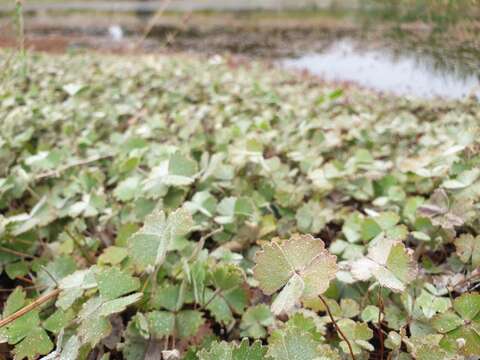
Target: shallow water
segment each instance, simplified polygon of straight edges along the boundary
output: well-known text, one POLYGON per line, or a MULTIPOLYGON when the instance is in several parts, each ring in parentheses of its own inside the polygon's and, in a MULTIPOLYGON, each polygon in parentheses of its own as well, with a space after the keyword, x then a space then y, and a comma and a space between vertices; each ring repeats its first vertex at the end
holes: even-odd
POLYGON ((437 97, 452 99, 461 99, 474 94, 480 99, 480 74, 461 72, 454 69, 439 68, 435 66, 435 61, 427 55, 415 55, 411 53, 394 52, 386 47, 371 49, 363 49, 351 39, 339 39, 321 53, 306 54, 297 58, 286 59, 279 61, 284 67, 305 70, 328 81, 341 82, 350 82, 374 90, 398 95, 429 99, 437 97))

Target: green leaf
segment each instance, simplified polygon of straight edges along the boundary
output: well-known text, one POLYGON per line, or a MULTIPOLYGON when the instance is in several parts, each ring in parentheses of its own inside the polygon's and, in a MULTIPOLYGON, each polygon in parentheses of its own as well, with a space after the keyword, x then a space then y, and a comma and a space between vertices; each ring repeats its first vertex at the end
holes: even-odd
POLYGON ((70 321, 74 319, 75 313, 71 310, 65 311, 61 309, 58 309, 43 322, 43 327, 47 330, 56 334, 58 334, 70 321))
POLYGON ((47 333, 41 328, 36 328, 31 331, 21 342, 16 345, 13 351, 14 356, 15 360, 27 358, 32 360, 37 358, 38 355, 44 355, 49 353, 53 349, 54 345, 50 339, 47 333))
POLYGON ((180 285, 164 284, 163 286, 159 287, 151 299, 150 304, 152 308, 158 309, 163 308, 168 310, 172 312, 180 310, 180 309, 183 304, 183 300, 180 299, 181 293, 180 285))
POLYGON ((176 326, 177 334, 180 339, 186 339, 196 334, 200 327, 204 323, 204 319, 202 313, 196 310, 184 310, 177 314, 176 319, 176 326))
POLYGON ((467 202, 461 203, 451 200, 445 190, 441 189, 436 189, 426 204, 421 205, 418 209, 420 215, 427 217, 431 220, 432 224, 447 229, 451 229, 463 225, 469 213, 472 204, 467 202))
POLYGON ((17 287, 9 296, 6 301, 3 310, 3 316, 4 318, 12 314, 23 307, 25 305, 26 297, 25 291, 20 287, 17 287))
POLYGON ((197 162, 184 156, 179 152, 175 152, 168 160, 162 162, 158 167, 154 168, 145 182, 144 189, 147 193, 155 196, 158 195, 165 195, 167 191, 168 186, 186 186, 191 184, 195 181, 195 177, 197 172, 197 162))
MULTIPOLYGON (((373 331, 369 328, 367 324, 363 323, 358 323, 350 319, 341 319, 337 324, 349 341, 352 347, 354 354, 358 355, 364 350, 373 351, 374 349, 372 345, 367 341, 373 337, 373 331)), ((345 341, 341 341, 340 346, 344 353, 349 353, 348 345, 345 341)))
POLYGON ((358 212, 356 212, 349 215, 345 221, 342 227, 342 231, 346 239, 351 243, 355 243, 359 241, 362 236, 362 228, 363 220, 358 212))
POLYGON ((211 314, 217 322, 227 325, 231 323, 234 319, 234 315, 228 302, 223 297, 211 290, 207 289, 204 294, 205 296, 206 302, 209 302, 206 308, 211 314))
POLYGON ((287 329, 286 331, 278 330, 273 333, 269 339, 268 351, 267 354, 276 360, 313 360, 323 355, 318 347, 319 343, 313 340, 312 336, 309 333, 303 332, 298 329, 287 329))
POLYGON ((309 333, 315 341, 320 342, 324 342, 325 340, 324 336, 326 333, 326 327, 327 323, 325 318, 322 318, 315 313, 304 309, 300 309, 300 310, 291 315, 288 320, 286 324, 286 329, 293 329, 297 331, 301 331, 309 333))
POLYGON ((88 344, 93 347, 110 334, 112 330, 112 327, 109 321, 105 317, 101 316, 92 316, 82 321, 78 329, 78 336, 81 344, 88 344))
POLYGON ((371 305, 367 305, 363 310, 361 314, 361 319, 365 322, 369 322, 378 323, 379 315, 380 311, 378 307, 371 305))
POLYGON ((189 213, 183 209, 178 209, 166 218, 164 211, 156 211, 147 217, 143 227, 137 232, 130 237, 129 242, 130 255, 137 266, 141 269, 145 269, 149 267, 156 267, 163 264, 169 246, 175 237, 187 234, 191 230, 192 224, 192 219, 189 213))
POLYGON ((448 360, 453 360, 456 358, 449 356, 447 352, 438 345, 432 345, 425 344, 418 346, 415 350, 415 360, 435 360, 439 359, 448 360))
POLYGON ((417 274, 417 265, 410 251, 406 249, 403 243, 392 241, 384 237, 379 237, 374 244, 370 246, 367 256, 357 260, 352 263, 352 273, 355 279, 363 281, 368 280, 373 276, 379 283, 379 284, 397 292, 401 292, 405 290, 406 285, 415 279, 417 274))
POLYGON ((480 266, 480 236, 475 237, 470 234, 463 234, 454 241, 456 249, 457 254, 462 262, 467 264, 471 262, 471 265, 476 268, 480 266))
POLYGON ((118 184, 114 191, 113 190, 113 195, 119 200, 124 202, 132 200, 138 195, 138 190, 140 186, 141 181, 139 177, 129 177, 118 184))
POLYGON ((176 314, 164 311, 154 311, 146 314, 146 316, 151 334, 159 338, 174 335, 182 339, 186 339, 196 334, 201 325, 205 322, 201 312, 194 310, 183 310, 176 314))
POLYGON ((456 314, 452 312, 447 312, 437 315, 433 320, 432 324, 436 330, 442 333, 447 333, 457 328, 463 324, 462 318, 456 314))
POLYGON ((368 241, 372 239, 381 233, 382 229, 375 220, 371 218, 366 218, 368 219, 365 219, 362 225, 362 238, 364 241, 368 241))
POLYGON ((74 261, 71 257, 62 256, 57 258, 53 261, 47 264, 46 269, 47 271, 41 269, 38 273, 38 285, 48 287, 52 287, 56 286, 56 284, 52 277, 57 281, 59 281, 68 275, 73 273, 76 269, 76 265, 74 261))
POLYGON ((216 288, 215 293, 210 290, 205 291, 204 302, 211 302, 207 307, 210 310, 217 320, 226 324, 233 320, 233 312, 240 314, 244 311, 248 300, 246 291, 242 286, 245 282, 244 275, 240 268, 232 264, 216 266, 208 275, 208 283, 216 288))
POLYGON ((212 343, 209 349, 200 351, 198 355, 200 360, 264 360, 267 349, 262 346, 260 342, 254 342, 250 347, 248 340, 244 339, 238 346, 231 343, 223 342, 216 342, 212 343))
POLYGON ((16 277, 23 276, 27 275, 29 271, 29 267, 27 263, 23 261, 12 263, 11 263, 5 266, 5 271, 9 277, 11 279, 15 279, 16 277))
POLYGON ((232 360, 261 360, 265 359, 265 355, 267 351, 266 347, 262 346, 261 342, 256 341, 250 346, 247 339, 243 339, 238 347, 233 348, 233 355, 232 360))
POLYGON ((473 326, 460 327, 446 334, 440 342, 441 346, 448 351, 453 352, 457 352, 466 356, 478 356, 480 353, 480 337, 478 329, 479 325, 477 325, 475 329, 473 326))
POLYGON ((262 338, 266 336, 267 334, 266 328, 274 324, 274 318, 272 313, 267 305, 263 304, 259 304, 248 308, 246 312, 243 314, 240 326, 241 331, 240 335, 243 337, 262 338))
POLYGON ((175 315, 172 313, 164 311, 152 311, 154 312, 147 313, 146 316, 148 323, 151 335, 160 338, 165 337, 170 335, 174 333, 175 319, 175 315))
POLYGON ((216 342, 211 345, 210 350, 202 350, 198 355, 199 360, 232 360, 233 356, 233 351, 232 344, 225 342, 216 342))
MULTIPOLYGON (((328 289, 330 281, 334 278, 337 269, 335 256, 331 255, 324 247, 324 242, 309 235, 295 235, 280 243, 276 240, 263 246, 261 251, 256 254, 256 265, 254 269, 254 276, 262 290, 269 295, 284 287, 281 301, 288 306, 303 298, 311 298, 323 293, 328 289), (284 286, 290 283, 288 287, 284 286)), ((276 306, 275 309, 289 310, 283 306, 276 306)))
POLYGON ((480 294, 476 293, 464 294, 454 300, 453 305, 455 312, 451 311, 440 314, 433 318, 432 324, 435 329, 441 333, 445 334, 440 344, 443 348, 449 351, 457 351, 466 356, 478 355, 480 352, 480 294))
POLYGON ((69 275, 64 278, 59 282, 59 286, 62 291, 60 293, 56 302, 56 305, 64 310, 68 309, 76 300, 82 296, 85 290, 95 288, 97 284, 95 277, 95 270, 93 266, 92 268, 85 270, 79 270, 69 275))
POLYGON ((128 255, 128 249, 122 247, 114 246, 110 246, 105 249, 103 253, 99 256, 98 260, 98 264, 106 264, 117 265, 121 263, 128 255))
POLYGON ((138 301, 142 298, 143 294, 141 293, 135 293, 130 295, 112 300, 105 299, 101 296, 97 296, 89 299, 88 301, 84 303, 82 308, 78 315, 78 318, 83 321, 94 316, 102 316, 106 317, 112 314, 124 311, 128 306, 138 301))
POLYGON ((284 312, 287 313, 292 309, 302 296, 304 292, 305 284, 302 278, 298 274, 294 273, 282 290, 277 296, 272 304, 271 309, 274 315, 278 315, 284 312))
POLYGON ((468 294, 464 294, 454 300, 453 307, 456 312, 465 320, 469 321, 475 319, 480 313, 480 294, 476 293, 470 293, 468 294))
POLYGON ((98 316, 108 316, 112 314, 121 312, 125 310, 129 306, 137 302, 143 297, 143 293, 135 293, 130 295, 105 302, 99 307, 98 312, 98 316))
POLYGON ((67 341, 61 353, 59 360, 65 360, 76 359, 78 355, 81 345, 80 340, 77 335, 72 335, 67 341))
POLYGON ((297 225, 299 230, 304 233, 319 233, 324 227, 333 217, 333 213, 329 208, 322 207, 320 203, 312 201, 309 201, 297 210, 296 217, 297 225))
POLYGON ((140 288, 140 283, 139 279, 135 278, 128 274, 123 272, 116 268, 106 268, 97 272, 95 276, 97 281, 99 290, 102 297, 107 300, 112 300, 117 298, 121 296, 132 292, 140 288))
POLYGON ((9 344, 15 344, 17 343, 26 337, 39 325, 40 321, 38 309, 29 312, 7 325, 0 330, 2 337, 6 338, 9 344))
POLYGON ((426 291, 422 290, 421 294, 416 300, 416 304, 421 308, 423 313, 425 317, 429 319, 433 317, 437 313, 445 313, 451 306, 451 302, 449 298, 436 297, 430 294, 426 291))
POLYGON ((217 200, 207 191, 201 191, 203 192, 198 192, 193 196, 191 201, 187 201, 183 206, 193 215, 198 212, 208 217, 212 217, 215 212, 217 204, 217 200))

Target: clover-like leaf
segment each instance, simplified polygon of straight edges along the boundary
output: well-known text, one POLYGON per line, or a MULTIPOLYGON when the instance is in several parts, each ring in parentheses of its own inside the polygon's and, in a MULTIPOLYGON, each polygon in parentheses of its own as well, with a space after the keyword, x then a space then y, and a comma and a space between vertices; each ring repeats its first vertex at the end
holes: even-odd
POLYGON ((54 344, 53 344, 45 330, 39 327, 34 329, 19 343, 15 347, 13 351, 16 360, 27 358, 32 360, 35 359, 40 355, 44 355, 49 353, 53 348, 54 344))
MULTIPOLYGON (((342 331, 351 344, 353 353, 357 355, 361 353, 363 349, 364 350, 373 351, 374 347, 367 341, 373 337, 373 331, 369 328, 367 324, 363 323, 356 322, 350 319, 341 319, 338 323, 339 327, 342 331)), ((344 340, 339 344, 344 353, 348 353, 349 349, 347 344, 344 340)))
POLYGON ((470 263, 475 268, 480 266, 480 236, 475 237, 470 234, 463 234, 454 241, 454 242, 458 256, 463 263, 470 263))
POLYGON ((447 360, 459 360, 461 359, 459 355, 458 356, 448 352, 440 346, 441 335, 435 334, 431 334, 421 337, 412 338, 408 341, 411 343, 412 353, 417 360, 434 360, 438 359, 447 360))
POLYGON ((81 323, 77 331, 79 340, 81 344, 88 344, 93 347, 110 334, 112 330, 111 324, 107 318, 103 317, 91 316, 81 323))
POLYGON ((141 182, 139 177, 131 177, 126 179, 119 183, 113 192, 113 194, 118 200, 123 201, 129 201, 134 199, 138 194, 138 190, 141 182))
POLYGON ((324 227, 333 217, 333 211, 330 209, 317 202, 310 201, 298 209, 296 213, 296 219, 298 228, 301 232, 310 233, 319 233, 324 227))
POLYGON ((314 340, 312 336, 307 332, 305 332, 297 328, 289 328, 285 330, 278 330, 273 333, 269 339, 269 343, 267 355, 271 356, 275 360, 299 360, 314 359, 318 358, 323 354, 319 347, 320 343, 314 340))
POLYGON ((179 152, 176 152, 171 155, 169 159, 164 161, 158 166, 154 168, 149 176, 146 180, 144 186, 144 190, 151 195, 165 195, 169 186, 186 186, 192 184, 195 180, 195 176, 197 172, 197 163, 193 160, 183 155, 179 152))
POLYGON ((215 287, 215 291, 207 289, 204 292, 203 302, 208 304, 207 308, 218 321, 226 324, 232 321, 234 313, 242 314, 248 302, 248 296, 245 288, 242 286, 245 282, 244 276, 240 268, 231 264, 229 265, 220 265, 215 267, 212 271, 208 273, 208 284, 215 287))
POLYGON ((97 283, 95 277, 95 267, 91 267, 90 269, 83 270, 79 270, 69 275, 64 278, 59 282, 59 286, 61 290, 56 303, 57 306, 65 310, 69 308, 75 301, 82 296, 85 290, 91 289, 96 287, 97 283))
POLYGON ((364 257, 353 262, 351 270, 353 275, 357 280, 366 281, 373 277, 379 282, 379 284, 392 290, 398 292, 404 291, 407 284, 415 279, 417 272, 417 265, 411 254, 410 250, 406 249, 403 243, 390 240, 381 235, 369 249, 368 254, 364 257))
POLYGON ((199 360, 264 360, 267 349, 258 341, 249 346, 249 340, 245 339, 238 345, 225 342, 213 342, 208 350, 204 349, 198 353, 199 360))
POLYGON ((262 250, 256 255, 256 265, 254 269, 254 276, 259 283, 260 287, 266 294, 270 295, 283 288, 272 308, 275 313, 288 312, 294 304, 302 298, 306 299, 318 296, 327 290, 330 282, 335 276, 337 268, 335 256, 330 254, 325 248, 322 240, 314 238, 310 235, 295 235, 281 243, 277 238, 263 246, 262 250))
POLYGON ((449 229, 463 225, 469 214, 472 204, 471 202, 466 202, 460 203, 449 197, 445 190, 441 189, 437 189, 432 195, 427 203, 421 205, 418 209, 419 214, 429 218, 434 225, 449 229))
POLYGON ((183 310, 177 313, 162 311, 154 311, 147 314, 146 315, 151 335, 157 338, 160 338, 168 336, 176 336, 181 339, 186 339, 196 334, 197 331, 204 322, 204 320, 201 312, 194 310, 183 310))
POLYGON ((264 304, 258 304, 258 305, 248 308, 246 312, 243 314, 240 326, 241 332, 241 336, 244 336, 256 338, 264 338, 267 334, 266 328, 274 324, 274 318, 268 306, 264 304))
POLYGON ((453 311, 442 313, 433 318, 432 326, 441 334, 445 334, 440 344, 443 348, 449 351, 457 351, 466 356, 474 356, 480 354, 480 294, 476 293, 464 294, 454 300, 453 305, 453 311))
MULTIPOLYGON (((0 329, 0 336, 1 342, 7 342, 12 345, 15 345, 13 352, 15 359, 35 359, 40 355, 48 354, 53 349, 53 344, 45 330, 40 325, 39 309, 33 309, 0 329)), ((25 293, 22 289, 18 288, 11 293, 6 302, 3 311, 3 317, 11 315, 22 308, 27 304, 25 293)))
POLYGON ((451 305, 451 302, 449 298, 437 297, 432 295, 423 289, 421 293, 416 300, 416 305, 418 305, 422 311, 425 317, 428 319, 432 318, 436 313, 442 313, 446 312, 451 305))
POLYGON ((140 281, 132 276, 116 268, 109 268, 100 270, 96 275, 98 286, 100 293, 104 299, 108 300, 112 300, 117 298, 121 296, 132 292, 136 290, 140 287, 140 281))
POLYGON ((131 256, 136 265, 143 270, 149 267, 156 267, 161 265, 165 258, 169 245, 175 237, 187 234, 190 230, 192 226, 192 219, 190 214, 184 209, 178 209, 167 217, 163 211, 156 211, 149 215, 146 219, 143 227, 129 238, 129 247, 131 256))

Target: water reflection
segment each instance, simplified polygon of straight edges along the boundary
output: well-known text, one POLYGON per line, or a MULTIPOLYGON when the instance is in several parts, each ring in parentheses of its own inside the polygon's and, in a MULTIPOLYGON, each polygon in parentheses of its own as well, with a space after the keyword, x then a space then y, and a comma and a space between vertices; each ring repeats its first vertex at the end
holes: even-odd
POLYGON ((322 53, 309 54, 293 59, 287 59, 280 61, 284 66, 289 68, 304 69, 329 81, 353 82, 365 87, 384 92, 388 92, 398 95, 425 98, 439 97, 453 99, 461 99, 475 93, 480 100, 480 75, 435 67, 436 61, 426 55, 417 55, 390 50, 385 47, 370 49, 361 49, 353 40, 343 39, 335 42, 322 53))

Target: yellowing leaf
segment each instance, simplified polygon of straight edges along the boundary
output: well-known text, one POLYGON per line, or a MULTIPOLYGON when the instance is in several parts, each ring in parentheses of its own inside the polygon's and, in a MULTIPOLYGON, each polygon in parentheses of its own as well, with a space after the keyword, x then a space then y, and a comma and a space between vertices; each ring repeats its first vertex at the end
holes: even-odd
POLYGON ((286 311, 301 298, 311 298, 319 295, 326 291, 330 282, 335 276, 337 268, 336 263, 336 257, 332 255, 324 248, 324 242, 309 235, 294 235, 288 240, 281 242, 277 239, 265 245, 256 257, 256 265, 254 269, 254 276, 259 283, 260 288, 267 294, 271 294, 284 287, 280 296, 273 309, 277 312, 286 311))
POLYGON ((454 241, 456 247, 456 251, 460 259, 464 263, 468 263, 471 261, 472 266, 476 268, 476 267, 480 266, 480 236, 474 237, 470 234, 463 234, 454 241))

